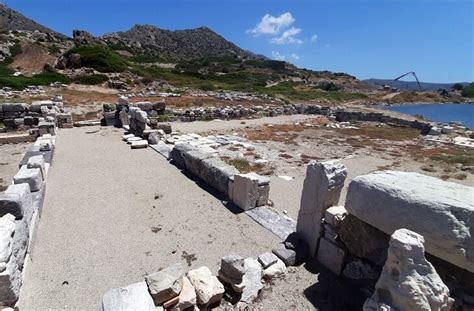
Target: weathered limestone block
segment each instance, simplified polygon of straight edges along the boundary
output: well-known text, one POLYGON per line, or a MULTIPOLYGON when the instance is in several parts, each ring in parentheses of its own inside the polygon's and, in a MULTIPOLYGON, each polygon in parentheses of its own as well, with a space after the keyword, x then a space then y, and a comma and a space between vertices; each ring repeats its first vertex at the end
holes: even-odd
POLYGON ((278 261, 278 257, 272 253, 268 252, 265 253, 260 255, 258 258, 259 263, 261 264, 264 269, 265 269, 272 265, 278 261))
POLYGON ((23 218, 23 219, 15 221, 15 231, 13 237, 12 251, 12 255, 16 260, 17 265, 19 270, 21 271, 24 263, 28 245, 29 239, 29 220, 23 218))
POLYGON ((185 273, 184 268, 181 263, 177 263, 150 275, 146 276, 145 279, 148 286, 149 291, 156 305, 160 305, 164 302, 170 299, 179 295, 182 289, 183 283, 183 278, 185 273))
POLYGON ((23 112, 26 110, 27 106, 25 103, 4 103, 6 104, 2 104, 2 108, 3 112, 23 112))
POLYGON ((317 254, 317 260, 336 275, 340 275, 343 267, 345 256, 345 251, 340 247, 326 238, 320 238, 319 248, 317 254))
POLYGON ((148 119, 148 117, 145 111, 139 110, 137 110, 134 115, 135 115, 135 120, 142 123, 146 123, 148 119))
POLYGON ((185 159, 185 154, 190 151, 195 149, 196 148, 188 144, 180 144, 176 146, 171 150, 170 154, 170 158, 179 168, 184 169, 186 168, 185 159))
POLYGON ((201 178, 212 187, 222 193, 227 194, 228 190, 229 179, 240 172, 236 168, 215 157, 209 157, 202 160, 203 168, 201 174, 201 178))
POLYGON ((18 263, 18 258, 14 255, 15 241, 14 243, 16 223, 15 225, 15 216, 8 214, 0 218, 0 305, 9 306, 13 307, 19 296, 20 288, 22 284, 22 280, 20 267, 18 263))
POLYGON ((28 169, 36 168, 40 169, 41 175, 43 180, 45 179, 46 175, 45 163, 44 156, 42 155, 36 155, 38 156, 34 156, 28 159, 27 166, 28 169))
POLYGON ((318 242, 321 232, 321 221, 325 214, 325 212, 328 208, 337 204, 347 175, 347 170, 344 165, 335 161, 320 162, 312 161, 308 164, 302 195, 297 224, 297 232, 305 239, 309 246, 310 256, 315 256, 317 250, 318 242))
POLYGON ((189 271, 187 276, 189 280, 193 286, 196 292, 198 305, 205 306, 213 305, 221 300, 224 293, 224 287, 219 281, 215 275, 214 277, 208 267, 203 266, 197 269, 189 271))
POLYGON ((188 308, 190 308, 196 305, 197 303, 197 298, 195 290, 191 283, 187 277, 183 277, 183 286, 181 292, 178 297, 178 303, 172 307, 175 310, 184 310, 188 308))
POLYGON ((375 310, 401 310, 420 311, 431 310, 446 311, 450 310, 454 300, 449 297, 449 290, 443 282, 430 262, 427 261, 424 255, 424 240, 422 236, 412 231, 405 229, 400 229, 395 231, 390 240, 390 245, 388 251, 388 256, 381 275, 376 285, 376 290, 373 296, 366 301, 364 305, 364 310, 368 311, 375 310))
POLYGON ((425 237, 427 252, 474 273, 474 188, 444 181, 431 177, 415 173, 388 171, 370 173, 356 178, 350 183, 346 203, 346 208, 350 214, 388 234, 392 234, 396 229, 403 228, 414 230, 425 237))
POLYGON ((343 220, 346 216, 347 215, 347 211, 344 206, 333 206, 326 210, 324 218, 327 223, 337 228, 340 227, 341 224, 343 220))
POLYGON ((14 184, 28 183, 30 187, 30 191, 33 192, 38 191, 41 189, 43 181, 42 176, 40 169, 36 168, 28 169, 26 165, 22 166, 18 172, 14 177, 14 184))
POLYGON ((152 298, 149 293, 145 281, 141 281, 122 288, 117 288, 109 290, 103 297, 101 309, 103 311, 119 311, 132 310, 155 311, 155 306, 152 298))
POLYGON ((257 259, 250 258, 246 258, 244 261, 245 274, 243 276, 244 289, 243 290, 242 295, 240 300, 248 304, 252 303, 258 296, 259 292, 263 287, 261 282, 262 274, 262 268, 257 259))
POLYGON ((281 260, 277 258, 277 261, 269 266, 263 270, 262 277, 265 279, 269 280, 283 275, 287 273, 287 269, 285 263, 281 260))
POLYGON ((136 104, 138 108, 144 111, 154 110, 153 109, 153 103, 149 102, 137 102, 136 104))
POLYGON ((245 272, 244 264, 244 260, 241 256, 231 255, 230 256, 226 256, 221 259, 221 267, 218 273, 218 277, 223 283, 227 283, 232 287, 235 292, 242 292, 245 286, 242 279, 245 272))
POLYGON ((55 132, 55 124, 54 122, 42 121, 38 124, 39 135, 41 136, 47 134, 54 135, 52 136, 56 135, 55 132))
POLYGON ((32 204, 31 193, 29 184, 25 183, 10 185, 3 194, 0 194, 0 216, 8 214, 12 214, 17 219, 21 219, 25 214, 26 216, 31 215, 32 211, 32 204))
POLYGON ((166 106, 166 103, 164 102, 156 102, 154 103, 153 104, 153 110, 160 111, 161 111, 165 110, 166 106))
POLYGON ((122 126, 127 125, 129 125, 129 117, 126 111, 124 110, 126 109, 124 109, 119 112, 119 119, 122 126))
POLYGON ((258 188, 258 178, 252 174, 235 174, 234 177, 233 192, 232 196, 233 202, 243 210, 247 210, 255 208, 259 197, 258 188))
POLYGON ((268 184, 264 184, 266 185, 259 185, 258 188, 258 199, 256 205, 257 206, 263 206, 268 204, 269 199, 270 185, 268 184))
POLYGON ((148 146, 148 142, 146 140, 140 139, 142 140, 132 141, 131 144, 131 148, 134 149, 147 148, 148 146))

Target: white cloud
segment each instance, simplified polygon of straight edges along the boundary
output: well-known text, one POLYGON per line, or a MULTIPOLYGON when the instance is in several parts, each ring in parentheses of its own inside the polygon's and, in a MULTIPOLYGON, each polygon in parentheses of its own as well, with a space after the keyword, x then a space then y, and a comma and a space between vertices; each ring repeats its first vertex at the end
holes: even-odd
POLYGON ((292 27, 282 33, 281 36, 272 38, 270 41, 271 43, 280 44, 301 44, 304 42, 300 39, 293 37, 299 34, 302 30, 299 28, 292 27))
POLYGON ((260 22, 253 29, 246 31, 258 35, 263 34, 272 35, 276 35, 281 33, 285 29, 291 26, 295 22, 294 18, 290 12, 286 12, 277 17, 267 14, 263 16, 260 22))
POLYGON ((291 59, 292 58, 296 60, 299 60, 300 58, 300 56, 295 53, 292 53, 291 55, 291 59))
POLYGON ((276 51, 272 51, 272 58, 276 60, 281 60, 279 61, 285 60, 285 56, 276 51))
POLYGON ((310 40, 312 43, 316 43, 318 39, 318 37, 315 33, 311 38, 310 40))

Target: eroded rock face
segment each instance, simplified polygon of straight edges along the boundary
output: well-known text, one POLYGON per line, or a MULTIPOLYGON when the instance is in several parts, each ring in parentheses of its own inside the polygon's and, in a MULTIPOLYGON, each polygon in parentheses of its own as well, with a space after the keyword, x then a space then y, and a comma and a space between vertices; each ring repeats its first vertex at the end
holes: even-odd
POLYGON ((447 287, 443 282, 430 262, 427 261, 424 255, 424 238, 420 235, 412 231, 405 229, 400 229, 395 231, 391 238, 387 259, 380 277, 376 285, 376 290, 373 296, 366 301, 364 305, 364 311, 381 310, 404 310, 417 311, 440 310, 438 311, 450 310, 453 301, 449 296, 449 291, 447 287))
POLYGON ((431 177, 415 173, 411 173, 391 171, 382 171, 356 177, 349 186, 345 207, 350 214, 384 232, 391 235, 395 230, 402 228, 412 229, 425 237, 427 252, 435 256, 474 273, 474 188, 444 181, 431 177))

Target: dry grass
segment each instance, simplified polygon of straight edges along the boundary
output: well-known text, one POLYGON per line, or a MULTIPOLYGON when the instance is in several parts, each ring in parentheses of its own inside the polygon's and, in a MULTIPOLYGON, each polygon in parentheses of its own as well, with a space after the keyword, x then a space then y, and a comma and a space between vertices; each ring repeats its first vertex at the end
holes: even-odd
POLYGON ((391 141, 397 141, 412 140, 419 136, 420 132, 416 129, 400 127, 382 127, 369 126, 358 129, 339 129, 338 131, 346 135, 355 136, 359 136, 371 139, 383 139, 391 141))

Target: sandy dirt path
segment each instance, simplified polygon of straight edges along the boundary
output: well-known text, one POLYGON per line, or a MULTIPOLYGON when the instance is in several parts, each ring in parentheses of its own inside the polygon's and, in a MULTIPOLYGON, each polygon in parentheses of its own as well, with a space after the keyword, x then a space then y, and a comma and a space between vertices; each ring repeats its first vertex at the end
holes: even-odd
POLYGON ((142 280, 145 275, 179 261, 193 269, 206 264, 216 274, 221 256, 232 254, 244 256, 255 256, 270 249, 279 240, 244 214, 235 214, 222 205, 221 200, 206 191, 151 149, 133 150, 120 139, 121 130, 95 127, 61 130, 58 136, 55 157, 48 179, 46 199, 32 254, 32 261, 28 266, 20 302, 20 310, 67 309, 97 309, 104 293, 111 288, 123 286, 142 280))

